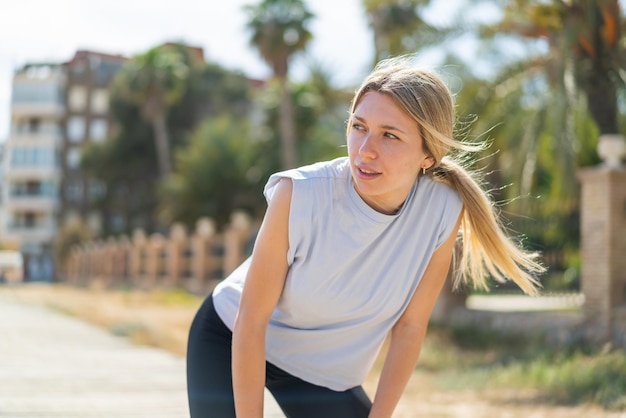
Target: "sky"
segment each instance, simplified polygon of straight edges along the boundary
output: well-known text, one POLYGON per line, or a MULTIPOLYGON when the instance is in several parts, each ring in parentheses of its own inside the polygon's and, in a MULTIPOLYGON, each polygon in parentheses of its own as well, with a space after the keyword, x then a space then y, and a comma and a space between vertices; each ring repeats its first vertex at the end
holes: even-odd
MULTIPOLYGON (((131 57, 167 41, 181 41, 203 48, 207 61, 216 62, 227 68, 242 71, 250 77, 263 78, 270 75, 270 71, 253 48, 249 46, 244 5, 257 4, 259 0, 4 0, 0 13, 0 142, 7 140, 10 121, 11 82, 14 71, 26 63, 35 62, 64 62, 70 60, 77 50, 84 49, 131 57)), ((361 5, 362 0, 306 0, 306 4, 315 15, 309 26, 314 36, 305 53, 295 60, 291 74, 292 78, 305 77, 307 63, 320 63, 332 76, 336 87, 350 87, 358 85, 371 68, 373 56, 373 38, 361 5)), ((467 0, 437 0, 423 15, 432 23, 446 24, 455 8, 467 0)), ((437 50, 420 54, 421 65, 437 66, 437 50)), ((456 49, 473 61, 472 48, 466 45, 456 49)), ((482 16, 490 15, 489 11, 474 6, 474 14, 482 16)))
MULTIPOLYGON (((253 48, 248 46, 248 33, 245 28, 246 16, 242 9, 245 4, 256 3, 256 0, 11 0, 3 2, 0 14, 0 142, 8 137, 10 113, 11 80, 15 69, 28 62, 67 62, 78 48, 131 56, 167 41, 184 41, 189 44, 203 47, 207 61, 217 62, 227 68, 239 70, 252 77, 266 77, 271 73, 253 48)), ((314 39, 294 70, 296 78, 298 71, 303 74, 306 61, 320 62, 332 75, 336 86, 356 85, 366 73, 373 56, 372 37, 360 5, 362 0, 308 0, 307 4, 316 16, 310 26, 314 39)))

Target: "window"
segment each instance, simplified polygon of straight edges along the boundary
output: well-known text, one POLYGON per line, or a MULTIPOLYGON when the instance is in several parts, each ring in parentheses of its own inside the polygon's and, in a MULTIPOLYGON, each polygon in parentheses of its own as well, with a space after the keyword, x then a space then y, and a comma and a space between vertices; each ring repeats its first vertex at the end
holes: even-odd
POLYGON ((99 88, 101 89, 96 89, 92 91, 91 102, 91 109, 94 114, 107 114, 108 110, 108 102, 109 98, 108 95, 108 91, 105 89, 99 88))
POLYGON ((20 167, 25 165, 26 161, 26 148, 18 147, 17 148, 13 148, 11 151, 11 155, 10 164, 12 167, 20 167))
POLYGON ((37 216, 37 214, 33 212, 19 212, 14 214, 13 219, 13 226, 17 228, 33 228, 37 226, 37 225, 41 225, 41 217, 37 216))
POLYGON ((80 202, 82 199, 83 188, 81 183, 78 181, 68 181, 65 187, 65 197, 67 201, 72 202, 80 202))
POLYGON ((61 82, 54 80, 50 80, 34 82, 26 80, 28 81, 14 81, 11 103, 16 104, 34 103, 43 104, 63 104, 64 97, 61 82))
POLYGON ((24 182, 18 182, 10 184, 10 195, 14 197, 25 196, 38 196, 42 195, 42 183, 35 181, 28 181, 24 182))
POLYGON ((76 143, 82 142, 84 140, 85 132, 85 121, 83 117, 79 116, 73 116, 68 119, 67 124, 67 135, 70 141, 76 143))
POLYGON ((120 232, 123 231, 126 225, 126 221, 125 216, 119 213, 116 213, 111 216, 109 224, 112 231, 116 232, 120 232))
POLYGON ((93 179, 89 181, 89 191, 88 189, 89 198, 92 202, 105 196, 106 192, 106 184, 102 181, 93 179))
POLYGON ((87 89, 82 86, 72 86, 69 92, 68 101, 68 105, 70 110, 79 111, 84 111, 87 105, 87 89))
POLYGON ((80 167, 81 157, 81 152, 79 148, 70 148, 66 153, 66 167, 69 169, 74 170, 79 168, 80 167))
POLYGON ((102 86, 108 85, 116 74, 119 72, 124 62, 120 61, 101 60, 97 69, 95 73, 95 81, 97 85, 102 86))
POLYGON ((101 142, 105 140, 107 135, 107 127, 108 125, 106 119, 95 119, 91 121, 90 127, 90 132, 89 136, 92 141, 97 142, 101 142))
POLYGON ((75 63, 74 63, 71 68, 71 74, 73 78, 80 80, 84 79, 86 72, 86 67, 84 62, 80 61, 75 63))
POLYGON ((55 150, 49 147, 16 147, 11 150, 10 161, 11 167, 35 167, 39 168, 46 167, 56 167, 58 162, 55 150))
POLYGON ((41 124, 41 120, 38 118, 30 118, 28 121, 28 132, 31 133, 37 133, 39 130, 41 124))

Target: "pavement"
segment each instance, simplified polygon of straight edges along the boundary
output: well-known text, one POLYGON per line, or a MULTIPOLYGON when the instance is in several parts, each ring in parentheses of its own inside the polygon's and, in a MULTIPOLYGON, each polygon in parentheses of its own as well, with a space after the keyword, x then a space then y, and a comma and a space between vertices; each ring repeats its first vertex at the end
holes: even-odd
MULTIPOLYGON (((115 336, 102 329, 44 307, 27 305, 0 297, 0 417, 7 418, 74 418, 114 417, 119 418, 176 418, 189 417, 186 393, 185 359, 163 350, 135 345, 123 338, 115 336)), ((279 418, 285 417, 267 391, 264 417, 279 418)))

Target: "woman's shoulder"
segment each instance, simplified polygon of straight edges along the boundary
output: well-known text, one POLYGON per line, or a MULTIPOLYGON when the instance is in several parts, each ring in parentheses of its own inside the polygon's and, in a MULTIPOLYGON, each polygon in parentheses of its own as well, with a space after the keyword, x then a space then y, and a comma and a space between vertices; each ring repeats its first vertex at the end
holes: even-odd
POLYGON ((290 177, 296 180, 300 180, 320 178, 338 178, 342 177, 349 172, 349 165, 347 157, 341 157, 333 160, 318 162, 291 170, 275 174, 277 176, 290 177))
POLYGON ((319 183, 320 180, 344 179, 349 173, 349 165, 347 157, 342 157, 333 160, 314 163, 297 168, 279 172, 274 174, 269 178, 264 190, 264 193, 267 199, 270 199, 277 185, 281 179, 287 178, 291 179, 294 183, 319 183))

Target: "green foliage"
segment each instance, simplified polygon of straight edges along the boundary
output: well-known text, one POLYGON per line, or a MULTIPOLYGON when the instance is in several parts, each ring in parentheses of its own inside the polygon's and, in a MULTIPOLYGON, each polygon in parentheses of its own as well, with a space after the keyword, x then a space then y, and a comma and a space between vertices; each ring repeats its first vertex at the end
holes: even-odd
POLYGON ((494 80, 483 80, 459 69, 457 76, 465 82, 456 99, 461 120, 473 120, 473 115, 478 115, 473 123, 464 125, 465 133, 471 138, 488 136, 492 144, 479 163, 484 170, 492 194, 500 207, 505 225, 514 237, 518 235, 526 248, 540 252, 550 273, 541 279, 545 287, 564 290, 577 289, 580 270, 576 262, 580 239, 578 190, 575 171, 585 165, 597 164, 598 159, 595 147, 597 140, 597 130, 587 111, 581 93, 570 96, 564 89, 553 89, 543 73, 545 60, 535 58, 528 61, 517 61, 503 68, 494 80), (568 280, 560 280, 567 271, 568 280))
POLYGON ((498 370, 493 373, 494 384, 512 384, 519 387, 530 387, 539 389, 543 392, 546 399, 556 403, 577 404, 588 402, 593 402, 609 410, 626 410, 626 354, 622 351, 585 353, 579 350, 575 350, 571 352, 546 352, 526 361, 516 363, 498 370))
MULTIPOLYGON (((345 122, 351 94, 336 89, 331 85, 329 74, 319 67, 313 67, 309 78, 303 82, 290 84, 291 102, 294 109, 296 134, 296 147, 299 163, 306 164, 346 155, 345 146, 345 122)), ((268 152, 279 146, 279 115, 280 88, 277 83, 271 83, 259 99, 266 116, 262 147, 268 152)), ((279 161, 275 159, 270 166, 276 170, 280 169, 279 161)))
POLYGON ((521 38, 544 41, 547 47, 544 56, 544 70, 551 88, 569 88, 570 84, 584 94, 590 114, 602 134, 618 132, 618 90, 623 91, 626 85, 621 74, 626 64, 624 60, 624 37, 623 28, 626 21, 618 0, 589 1, 585 0, 574 0, 569 2, 536 0, 530 1, 511 0, 504 3, 502 20, 489 28, 486 32, 511 35, 521 38))
POLYGON ((250 38, 250 44, 257 49, 262 57, 271 67, 275 75, 281 78, 286 78, 288 71, 288 60, 296 53, 305 49, 307 44, 313 37, 307 26, 314 15, 308 9, 302 0, 263 0, 258 4, 245 6, 244 10, 249 18, 247 26, 251 33, 250 38))
POLYGON ((463 30, 462 25, 454 24, 447 27, 441 27, 431 24, 423 17, 424 11, 432 2, 431 0, 363 0, 362 3, 374 36, 374 64, 385 58, 406 54, 415 53, 428 47, 442 44, 453 36, 461 34, 463 30))
POLYGON ((288 77, 290 60, 295 54, 304 50, 312 37, 311 33, 307 27, 310 20, 314 17, 302 0, 262 0, 259 4, 244 7, 248 17, 248 28, 251 32, 250 44, 258 50, 261 56, 272 69, 274 77, 279 81, 280 100, 279 102, 280 112, 278 129, 280 141, 281 169, 293 168, 298 165, 296 150, 296 134, 295 119, 288 77))
POLYGON ((466 387, 531 389, 541 394, 538 401, 562 404, 578 404, 593 402, 608 410, 626 411, 626 353, 622 350, 609 350, 593 348, 575 343, 561 347, 553 347, 547 344, 542 336, 517 335, 512 333, 503 333, 471 326, 461 326, 449 328, 435 327, 431 324, 418 367, 435 372, 438 377, 438 384, 450 388, 466 387))
POLYGON ((185 92, 188 84, 187 79, 189 75, 192 58, 187 48, 181 45, 162 45, 151 49, 134 57, 123 66, 122 70, 115 79, 113 86, 113 95, 125 98, 141 107, 148 121, 152 117, 151 112, 164 110, 153 107, 158 106, 165 108, 178 102, 185 92))
POLYGON ((152 133, 156 148, 160 175, 165 177, 171 170, 171 146, 166 119, 169 108, 181 100, 189 84, 187 80, 193 63, 192 55, 189 49, 182 45, 163 45, 151 49, 145 53, 135 57, 123 66, 121 71, 114 80, 111 94, 140 106, 142 117, 152 125, 152 133))
POLYGON ((229 115, 223 115, 205 120, 190 137, 189 145, 178 152, 176 156, 176 168, 174 173, 166 179, 161 188, 160 217, 166 223, 181 221, 191 228, 199 217, 208 216, 214 219, 219 228, 228 222, 231 212, 237 209, 246 209, 254 213, 263 206, 262 187, 262 180, 266 179, 262 159, 255 151, 256 145, 251 141, 247 124, 229 115))
MULTIPOLYGON (((104 182, 107 193, 93 208, 102 212, 104 216, 103 235, 127 233, 138 227, 151 232, 159 229, 161 225, 157 217, 159 170, 157 163, 157 155, 152 126, 144 119, 142 105, 127 90, 132 90, 129 76, 120 76, 110 99, 110 112, 117 126, 116 134, 102 144, 91 144, 84 149, 82 163, 87 174, 104 182)), ((203 62, 193 56, 186 46, 168 44, 169 50, 184 63, 188 71, 184 79, 185 85, 174 101, 168 103, 166 118, 169 139, 173 152, 186 146, 189 135, 204 118, 227 112, 238 118, 246 118, 251 108, 251 89, 249 80, 240 73, 226 70, 216 64, 203 62)))

